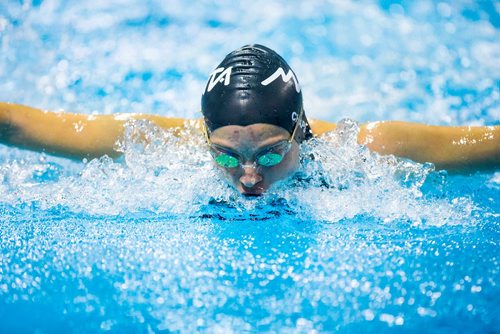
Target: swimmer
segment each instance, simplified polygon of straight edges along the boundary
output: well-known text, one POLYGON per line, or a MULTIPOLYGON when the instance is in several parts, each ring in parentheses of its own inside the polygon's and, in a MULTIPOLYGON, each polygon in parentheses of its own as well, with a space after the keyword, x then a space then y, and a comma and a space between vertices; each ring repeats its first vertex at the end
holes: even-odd
MULTIPOLYGON (((0 103, 0 143, 77 159, 99 157, 105 155, 117 158, 120 154, 115 144, 123 135, 125 123, 129 120, 147 120, 164 129, 183 128, 193 124, 203 132, 210 153, 215 163, 224 173, 232 185, 241 193, 247 195, 260 195, 275 182, 293 175, 299 166, 300 143, 316 136, 320 136, 337 128, 334 123, 308 119, 303 108, 302 91, 296 76, 284 59, 271 49, 261 45, 248 45, 229 53, 211 74, 201 99, 201 108, 203 119, 190 121, 183 119, 144 114, 98 115, 89 115, 49 112, 10 103, 0 103)), ((357 142, 382 155, 393 155, 410 159, 417 162, 433 162, 438 169, 454 171, 467 171, 483 169, 497 169, 500 165, 500 126, 472 127, 468 126, 446 127, 396 121, 386 121, 361 124, 357 142)))

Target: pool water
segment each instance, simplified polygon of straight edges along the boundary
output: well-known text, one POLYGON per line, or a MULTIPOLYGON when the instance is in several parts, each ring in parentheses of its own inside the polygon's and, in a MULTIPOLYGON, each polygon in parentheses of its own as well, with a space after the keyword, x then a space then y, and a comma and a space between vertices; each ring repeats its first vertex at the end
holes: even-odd
POLYGON ((499 5, 489 1, 343 2, 256 1, 244 4, 202 1, 187 6, 181 1, 109 1, 105 4, 40 1, 8 1, 0 3, 0 99, 47 109, 91 113, 147 112, 176 117, 199 117, 199 100, 208 74, 227 52, 244 44, 258 41, 275 49, 289 60, 301 83, 308 117, 338 122, 338 131, 303 144, 301 168, 296 176, 278 184, 262 197, 245 199, 230 188, 213 165, 198 129, 186 129, 191 139, 186 143, 146 122, 130 122, 119 145, 124 155, 115 161, 105 157, 83 163, 0 145, 0 332, 209 332, 352 333, 395 332, 500 333, 497 309, 500 305, 498 247, 500 228, 500 173, 496 171, 454 176, 431 166, 391 157, 381 157, 355 144, 358 122, 391 119, 446 125, 500 125, 499 86, 499 5), (148 146, 137 140, 141 135, 150 138, 148 146))

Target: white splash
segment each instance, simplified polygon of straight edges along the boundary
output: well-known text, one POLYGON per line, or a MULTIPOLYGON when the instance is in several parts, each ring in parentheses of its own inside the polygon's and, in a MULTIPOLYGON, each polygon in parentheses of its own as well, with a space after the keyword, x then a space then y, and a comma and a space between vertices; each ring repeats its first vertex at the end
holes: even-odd
POLYGON ((421 188, 433 167, 395 158, 391 156, 382 157, 357 144, 356 139, 359 129, 354 121, 345 120, 339 123, 336 131, 302 145, 302 166, 298 176, 281 182, 273 187, 263 197, 250 199, 242 196, 232 188, 214 166, 199 130, 194 127, 184 130, 180 137, 156 127, 147 121, 131 121, 127 123, 124 139, 117 144, 124 156, 117 161, 104 157, 89 161, 77 175, 59 176, 54 166, 48 163, 23 164, 17 161, 4 163, 0 169, 0 194, 3 203, 14 205, 21 203, 34 203, 43 209, 61 207, 90 214, 115 215, 141 211, 189 215, 199 213, 212 201, 223 202, 241 212, 257 212, 279 199, 286 200, 286 205, 302 218, 332 222, 364 215, 378 218, 382 221, 407 220, 416 225, 423 223, 433 225, 461 223, 470 219, 474 204, 466 198, 428 199, 422 193, 421 188))

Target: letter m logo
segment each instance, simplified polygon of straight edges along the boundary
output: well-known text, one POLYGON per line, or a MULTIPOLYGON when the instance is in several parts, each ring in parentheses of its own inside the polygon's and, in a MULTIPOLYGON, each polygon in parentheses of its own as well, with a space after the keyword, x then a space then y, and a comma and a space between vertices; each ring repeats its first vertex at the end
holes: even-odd
POLYGON ((296 90, 298 94, 301 90, 300 86, 295 76, 291 70, 288 71, 288 73, 285 73, 283 69, 280 67, 269 77, 260 83, 264 86, 267 86, 278 78, 281 77, 283 81, 283 82, 287 82, 291 79, 292 79, 296 90))

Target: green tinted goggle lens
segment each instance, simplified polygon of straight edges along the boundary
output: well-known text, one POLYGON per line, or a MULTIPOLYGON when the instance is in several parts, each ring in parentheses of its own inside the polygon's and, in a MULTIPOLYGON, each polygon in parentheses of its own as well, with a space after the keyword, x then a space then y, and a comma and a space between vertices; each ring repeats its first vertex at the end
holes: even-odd
POLYGON ((230 155, 226 154, 221 154, 215 158, 215 162, 220 166, 226 168, 234 168, 238 166, 240 164, 239 163, 238 159, 230 155))
POLYGON ((257 159, 257 163, 262 166, 269 167, 274 166, 278 164, 282 161, 283 157, 282 155, 275 153, 268 153, 261 156, 257 159))
MULTIPOLYGON (((279 154, 275 153, 269 153, 261 156, 257 159, 257 164, 262 166, 269 167, 274 166, 278 164, 282 161, 283 157, 279 154)), ((239 165, 239 161, 237 158, 227 154, 221 154, 215 157, 215 162, 220 166, 224 168, 235 168, 239 165)))

